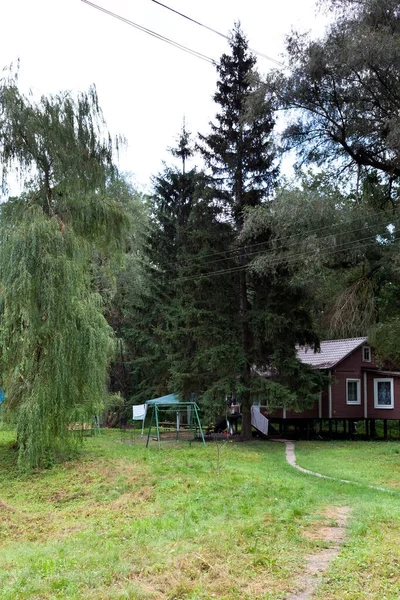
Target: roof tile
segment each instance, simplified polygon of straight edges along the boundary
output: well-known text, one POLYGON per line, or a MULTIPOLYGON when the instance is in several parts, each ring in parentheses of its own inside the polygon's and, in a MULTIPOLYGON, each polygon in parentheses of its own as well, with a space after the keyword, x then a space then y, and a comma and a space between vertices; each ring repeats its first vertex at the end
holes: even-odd
POLYGON ((311 347, 297 347, 297 355, 301 362, 309 365, 317 369, 328 369, 333 367, 343 360, 347 356, 367 341, 367 337, 361 337, 355 338, 322 341, 320 344, 320 351, 315 353, 311 347))

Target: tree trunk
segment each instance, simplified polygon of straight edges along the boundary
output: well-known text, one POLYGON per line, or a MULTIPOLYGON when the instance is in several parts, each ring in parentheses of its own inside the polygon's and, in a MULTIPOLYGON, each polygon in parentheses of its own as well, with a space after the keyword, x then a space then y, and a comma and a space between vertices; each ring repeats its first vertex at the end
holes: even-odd
MULTIPOLYGON (((249 305, 247 297, 247 288, 246 273, 244 269, 239 274, 239 289, 240 315, 242 323, 242 346, 245 359, 241 381, 244 390, 241 394, 242 412, 242 422, 241 439, 247 439, 251 438, 252 431, 251 420, 251 402, 250 387, 251 367, 250 363, 251 335, 247 319, 248 317, 249 305)), ((239 258, 242 268, 246 263, 246 258, 245 249, 241 248, 239 258)))
POLYGON ((242 420, 241 439, 251 439, 252 435, 251 414, 251 404, 250 391, 249 389, 241 395, 242 403, 242 408, 241 406, 242 414, 242 420))

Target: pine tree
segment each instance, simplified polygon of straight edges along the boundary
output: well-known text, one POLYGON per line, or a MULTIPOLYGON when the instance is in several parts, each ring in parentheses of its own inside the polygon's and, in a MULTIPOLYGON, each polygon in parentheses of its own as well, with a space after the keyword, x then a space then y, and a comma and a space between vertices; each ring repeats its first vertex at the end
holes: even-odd
POLYGON ((42 98, 37 103, 19 92, 15 77, 9 75, 0 81, 0 152, 2 163, 4 190, 9 175, 17 171, 25 184, 25 192, 18 199, 10 199, 1 206, 0 233, 0 277, 2 293, 1 332, 1 379, 7 394, 5 405, 6 416, 16 422, 20 465, 27 467, 41 466, 54 459, 56 453, 67 449, 72 441, 67 427, 72 423, 90 421, 100 408, 104 398, 107 369, 113 346, 113 334, 103 315, 103 300, 96 281, 96 260, 106 266, 119 251, 123 232, 128 222, 123 206, 110 193, 109 184, 116 175, 113 163, 113 145, 109 134, 104 133, 104 123, 94 88, 74 98, 68 93, 42 98))
POLYGON ((166 165, 164 169, 154 180, 154 193, 151 199, 153 222, 146 251, 147 283, 133 310, 141 316, 139 322, 131 311, 130 325, 126 330, 129 351, 135 359, 132 365, 132 374, 135 381, 133 393, 136 401, 169 392, 179 392, 184 399, 193 394, 205 397, 214 411, 216 398, 224 402, 225 395, 231 391, 236 383, 234 372, 241 352, 235 316, 238 312, 234 281, 225 270, 235 266, 231 245, 234 235, 232 225, 221 217, 221 209, 216 201, 210 178, 196 168, 187 168, 188 161, 192 156, 190 136, 184 127, 175 147, 170 152, 182 162, 180 166, 166 165))
MULTIPOLYGON (((217 69, 219 78, 214 99, 220 109, 216 116, 216 123, 211 123, 211 133, 206 136, 200 135, 200 150, 212 172, 214 180, 224 206, 226 215, 232 218, 238 235, 242 230, 246 208, 260 205, 263 201, 271 195, 277 175, 277 169, 274 165, 275 155, 271 139, 274 121, 271 107, 266 100, 254 104, 251 111, 249 101, 258 90, 258 77, 255 71, 256 59, 249 51, 247 41, 241 30, 240 25, 236 24, 230 38, 231 54, 223 54, 217 69)), ((241 247, 238 253, 239 268, 237 278, 239 309, 239 317, 241 325, 242 366, 240 376, 241 397, 243 418, 242 433, 244 437, 250 436, 251 429, 250 406, 251 371, 254 359, 254 337, 250 327, 250 315, 252 308, 250 297, 252 293, 249 287, 249 276, 246 272, 247 259, 245 248, 241 247)))
POLYGON ((278 172, 275 163, 275 155, 271 135, 274 125, 272 107, 265 98, 261 101, 259 96, 260 83, 258 75, 255 70, 256 60, 255 56, 249 52, 247 40, 241 30, 240 25, 236 23, 230 38, 231 54, 223 54, 217 67, 219 78, 213 99, 219 105, 220 109, 216 116, 216 123, 210 123, 211 132, 208 136, 200 135, 200 150, 212 172, 214 181, 226 204, 225 209, 233 218, 238 229, 242 228, 245 207, 257 205, 271 195, 278 172), (249 101, 257 96, 257 102, 249 101))

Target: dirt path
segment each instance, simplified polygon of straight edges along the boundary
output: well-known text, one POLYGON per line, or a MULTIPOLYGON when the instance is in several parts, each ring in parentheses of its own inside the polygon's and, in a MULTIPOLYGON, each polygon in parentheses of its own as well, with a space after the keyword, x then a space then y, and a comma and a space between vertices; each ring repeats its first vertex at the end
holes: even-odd
MULTIPOLYGON (((322 548, 307 557, 305 571, 296 581, 294 585, 295 591, 288 596, 287 600, 306 600, 312 598, 314 592, 320 584, 323 576, 327 570, 330 562, 339 554, 341 545, 345 538, 345 530, 348 517, 350 513, 350 507, 346 506, 342 507, 332 507, 324 513, 326 517, 335 524, 321 527, 311 532, 306 532, 305 535, 310 539, 323 541, 329 544, 329 548, 322 548)), ((296 460, 294 443, 290 441, 282 440, 285 444, 286 450, 286 459, 289 464, 302 472, 310 475, 327 479, 335 479, 328 476, 305 469, 297 465, 296 460)), ((337 481, 350 484, 351 481, 338 479, 337 481)))
MULTIPOLYGON (((313 532, 304 534, 311 539, 320 540, 329 543, 329 548, 321 549, 307 557, 305 571, 295 582, 293 587, 296 591, 292 592, 287 598, 287 600, 306 600, 312 598, 315 591, 321 582, 323 576, 328 568, 329 564, 340 553, 340 547, 344 540, 347 520, 350 513, 350 508, 346 506, 342 507, 332 507, 326 511, 325 516, 334 521, 335 525, 321 527, 313 532)), ((304 473, 312 476, 347 484, 359 486, 384 492, 393 493, 394 491, 387 488, 332 477, 306 469, 297 465, 295 453, 295 445, 293 441, 281 439, 276 441, 285 444, 286 456, 286 460, 291 466, 304 473)))
POLYGON ((0 511, 14 512, 15 510, 15 509, 0 499, 0 511))
POLYGON ((323 575, 326 571, 330 562, 338 555, 341 545, 345 538, 345 529, 350 508, 346 506, 344 507, 333 507, 326 511, 324 516, 330 521, 334 521, 334 525, 324 526, 305 534, 309 539, 320 540, 329 543, 329 548, 323 548, 312 554, 307 557, 305 571, 295 582, 294 587, 296 591, 290 594, 286 600, 306 600, 312 598, 314 592, 320 584, 323 575))

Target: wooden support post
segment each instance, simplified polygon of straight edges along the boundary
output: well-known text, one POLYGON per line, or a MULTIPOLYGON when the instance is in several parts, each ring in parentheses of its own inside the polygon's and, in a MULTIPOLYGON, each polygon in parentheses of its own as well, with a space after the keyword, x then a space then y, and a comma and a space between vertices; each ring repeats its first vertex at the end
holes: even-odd
POLYGON ((346 435, 346 419, 343 419, 343 431, 345 437, 346 435))
POLYGON ((332 437, 332 419, 329 419, 329 435, 331 439, 332 437))
MULTIPOLYGON (((365 419, 365 429, 366 439, 368 439, 368 441, 370 437, 369 432, 369 419, 365 419)), ((400 424, 400 421, 399 422, 400 424)))
POLYGON ((387 419, 385 419, 383 420, 384 432, 384 439, 387 440, 388 438, 388 424, 387 419))
POLYGON ((376 437, 376 426, 375 419, 371 419, 370 423, 370 427, 371 437, 376 437))
POLYGON ((337 435, 338 427, 338 423, 336 419, 335 421, 335 432, 337 435))

